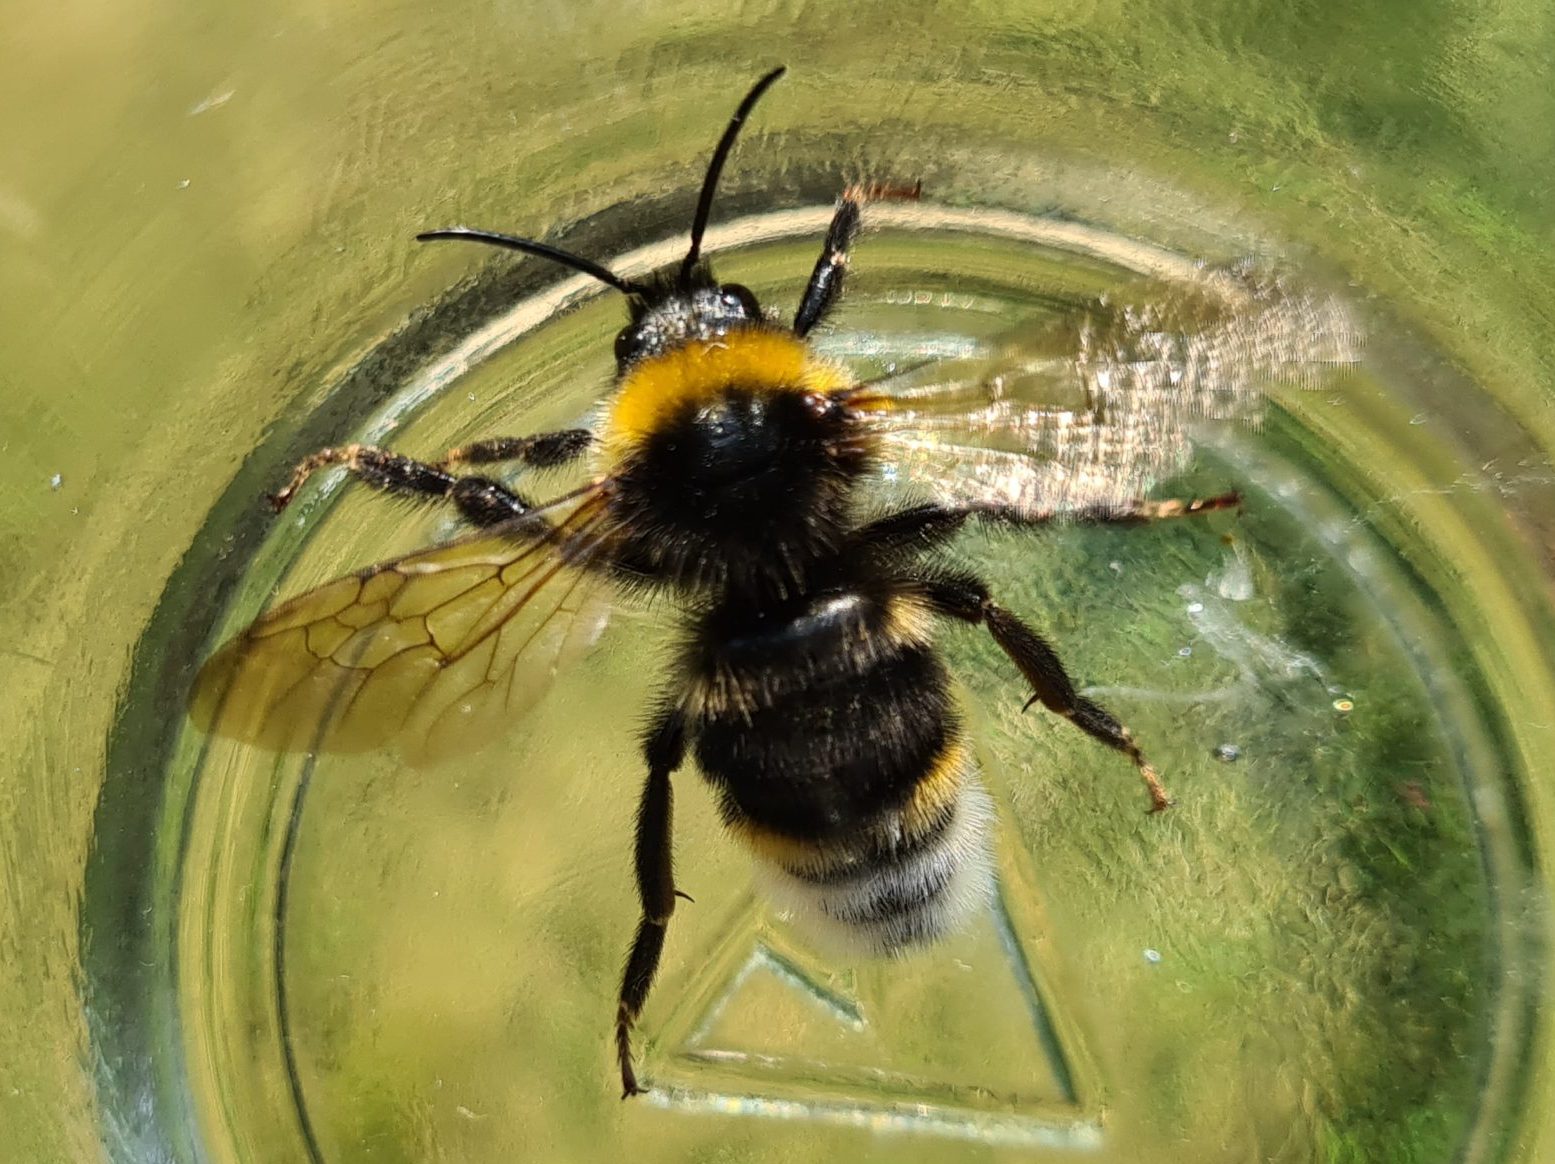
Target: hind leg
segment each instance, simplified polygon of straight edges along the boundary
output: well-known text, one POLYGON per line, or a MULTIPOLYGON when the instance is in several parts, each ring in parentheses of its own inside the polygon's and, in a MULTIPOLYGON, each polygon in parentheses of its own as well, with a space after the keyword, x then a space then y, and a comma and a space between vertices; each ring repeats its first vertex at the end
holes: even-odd
POLYGON ((1147 761, 1127 728, 1104 707, 1078 694, 1054 649, 1015 615, 994 602, 986 584, 971 574, 948 573, 918 580, 916 587, 936 613, 985 627, 1031 685, 1034 692, 1025 706, 1038 702, 1102 743, 1130 757, 1149 791, 1152 814, 1170 807, 1172 803, 1154 767, 1147 761))

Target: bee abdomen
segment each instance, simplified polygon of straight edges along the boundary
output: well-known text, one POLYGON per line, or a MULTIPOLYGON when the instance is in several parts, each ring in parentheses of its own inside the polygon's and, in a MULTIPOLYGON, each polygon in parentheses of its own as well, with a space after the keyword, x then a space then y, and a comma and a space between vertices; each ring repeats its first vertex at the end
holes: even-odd
POLYGON ((931 614, 911 597, 862 586, 815 595, 780 618, 742 626, 713 614, 703 623, 692 670, 696 757, 705 777, 716 791, 725 823, 751 844, 766 875, 768 895, 831 946, 888 955, 928 942, 956 928, 987 899, 992 883, 986 843, 992 811, 975 773, 943 665, 930 644, 931 614))
POLYGON ((900 809, 885 812, 852 835, 821 844, 781 838, 750 826, 742 830, 755 848, 768 897, 822 943, 836 949, 882 955, 902 953, 955 932, 990 899, 994 878, 987 844, 993 811, 961 740, 955 739, 923 778, 912 800, 900 809))

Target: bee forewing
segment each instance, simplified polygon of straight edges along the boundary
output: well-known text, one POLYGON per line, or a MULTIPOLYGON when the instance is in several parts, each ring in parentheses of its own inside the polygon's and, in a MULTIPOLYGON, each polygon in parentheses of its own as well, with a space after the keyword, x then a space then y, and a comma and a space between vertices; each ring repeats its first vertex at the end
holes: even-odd
POLYGON ((585 655, 601 633, 610 612, 602 577, 588 570, 599 549, 600 504, 586 496, 541 537, 534 526, 487 532, 414 554, 326 584, 270 610, 208 660, 196 680, 190 714, 199 727, 214 734, 277 751, 356 752, 392 743, 414 764, 472 752, 495 738, 542 696, 563 668, 585 655))

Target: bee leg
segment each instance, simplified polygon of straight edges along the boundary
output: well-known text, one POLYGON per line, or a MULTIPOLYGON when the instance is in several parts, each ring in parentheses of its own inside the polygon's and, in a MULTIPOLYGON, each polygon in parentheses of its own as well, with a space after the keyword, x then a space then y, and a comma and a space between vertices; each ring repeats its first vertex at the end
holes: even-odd
POLYGON ((969 519, 1010 526, 1038 526, 1058 519, 1075 524, 1141 524, 1153 521, 1194 515, 1241 506, 1241 496, 1234 491, 1203 498, 1139 501, 1123 506, 1096 507, 1047 513, 1020 512, 987 506, 952 507, 929 503, 891 513, 858 528, 852 535, 852 545, 859 549, 919 555, 937 548, 956 535, 969 519))
POLYGON ((592 441, 592 433, 585 429, 570 429, 518 438, 493 438, 450 449, 439 464, 444 467, 456 464, 485 464, 509 461, 517 461, 530 467, 547 468, 567 464, 581 455, 592 441))
POLYGON ((525 514, 533 505, 495 480, 478 477, 456 477, 439 467, 371 446, 355 444, 321 449, 300 462, 287 485, 269 499, 277 512, 285 508, 308 477, 318 469, 339 464, 366 484, 395 495, 422 499, 451 501, 465 519, 478 526, 492 526, 525 514))
POLYGON ((970 574, 947 573, 920 580, 921 592, 937 613, 987 627, 996 642, 1031 684, 1034 692, 1026 707, 1037 701, 1101 742, 1127 755, 1135 764, 1150 793, 1152 813, 1160 812, 1173 804, 1153 767, 1145 758, 1126 727, 1104 707, 1078 694, 1053 648, 1019 618, 994 602, 985 583, 970 574))
POLYGON ((921 183, 910 186, 893 186, 884 184, 852 185, 844 190, 829 226, 822 253, 813 270, 795 317, 793 328, 796 335, 804 337, 829 314, 839 299, 849 258, 849 250, 858 233, 862 204, 874 200, 916 200, 921 192, 921 183))
POLYGON ((1064 515, 1065 520, 1080 524, 1145 524, 1154 521, 1193 516, 1218 510, 1242 508, 1242 497, 1238 492, 1231 491, 1219 495, 1184 499, 1140 500, 1128 506, 1081 510, 1064 515))
POLYGON ((874 520, 859 528, 852 535, 853 545, 860 550, 910 554, 925 553, 940 546, 958 533, 971 515, 970 510, 952 508, 930 503, 902 510, 874 520))
POLYGON ((671 711, 662 716, 647 736, 644 749, 649 771, 636 818, 635 869, 642 914, 623 972, 615 1029, 615 1039, 624 1099, 644 1092, 633 1071, 630 1035, 653 984, 677 892, 674 886, 672 851, 672 795, 670 776, 683 759, 685 747, 685 722, 680 711, 671 711))
POLYGON ((1093 525, 1106 524, 1134 525, 1175 518, 1188 517, 1225 509, 1239 509, 1242 504, 1242 496, 1234 490, 1218 495, 1185 499, 1139 500, 1124 504, 1057 509, 1035 512, 1011 510, 995 506, 978 506, 971 511, 990 524, 1014 526, 1035 526, 1061 521, 1067 524, 1093 525))
POLYGON ((489 478, 470 476, 456 479, 448 495, 464 519, 477 527, 486 528, 498 525, 528 513, 533 507, 528 501, 498 482, 489 478))

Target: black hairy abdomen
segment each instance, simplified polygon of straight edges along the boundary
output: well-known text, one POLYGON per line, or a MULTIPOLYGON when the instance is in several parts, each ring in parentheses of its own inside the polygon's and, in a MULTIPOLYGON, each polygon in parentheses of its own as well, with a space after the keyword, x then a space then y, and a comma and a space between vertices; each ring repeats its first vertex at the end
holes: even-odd
POLYGON ((726 822, 741 819, 769 831, 802 840, 822 841, 846 835, 883 812, 902 806, 956 731, 946 671, 930 645, 897 642, 878 629, 885 615, 862 601, 863 617, 804 620, 802 635, 780 625, 738 647, 719 642, 712 627, 703 627, 702 656, 725 677, 717 698, 707 700, 695 729, 694 750, 703 774, 719 794, 726 822))

